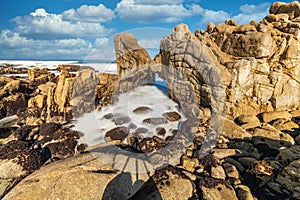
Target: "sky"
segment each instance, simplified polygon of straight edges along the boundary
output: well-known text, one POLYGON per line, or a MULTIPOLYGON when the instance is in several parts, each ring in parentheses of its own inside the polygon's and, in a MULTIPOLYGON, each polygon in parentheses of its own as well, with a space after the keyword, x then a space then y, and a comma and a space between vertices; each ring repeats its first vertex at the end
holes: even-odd
POLYGON ((187 24, 192 32, 198 29, 206 29, 207 22, 213 21, 215 24, 222 23, 229 18, 234 19, 240 24, 248 23, 252 20, 261 21, 268 13, 269 8, 274 1, 252 0, 214 0, 122 0, 118 1, 112 0, 0 0, 0 59, 11 60, 21 59, 22 60, 85 60, 114 61, 113 36, 124 31, 133 33, 137 38, 140 45, 148 50, 152 56, 159 52, 159 43, 163 36, 171 33, 173 28, 179 23, 183 23, 187 24))

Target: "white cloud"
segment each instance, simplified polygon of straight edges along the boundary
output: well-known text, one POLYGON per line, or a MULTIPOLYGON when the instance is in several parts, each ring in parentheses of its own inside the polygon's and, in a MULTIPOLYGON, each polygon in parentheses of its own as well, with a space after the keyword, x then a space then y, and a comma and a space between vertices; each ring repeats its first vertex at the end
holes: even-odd
POLYGON ((187 9, 180 3, 183 1, 178 0, 172 3, 163 0, 149 1, 152 3, 145 3, 145 0, 140 0, 136 1, 132 0, 123 0, 117 4, 116 11, 118 15, 122 20, 139 22, 140 23, 146 23, 165 22, 169 23, 172 22, 176 22, 180 21, 185 17, 191 16, 191 14, 188 9, 187 9))
POLYGON ((243 24, 248 23, 253 20, 261 21, 269 12, 270 3, 265 2, 258 5, 252 5, 246 4, 240 7, 240 11, 242 12, 237 15, 232 17, 234 19, 240 24, 243 24))
POLYGON ((95 60, 99 61, 99 60, 103 61, 107 61, 112 62, 115 60, 115 52, 112 41, 107 38, 96 38, 94 45, 94 47, 84 59, 87 60, 95 60))
POLYGON ((202 19, 201 19, 199 24, 202 25, 207 25, 208 22, 214 22, 216 24, 221 23, 225 21, 226 21, 226 19, 230 18, 230 14, 226 12, 221 10, 219 11, 210 10, 204 9, 204 10, 201 15, 202 15, 202 19))
POLYGON ((92 48, 92 44, 85 40, 78 38, 74 39, 46 40, 36 40, 20 36, 18 33, 12 32, 9 30, 2 30, 0 37, 0 45, 1 57, 6 59, 11 58, 37 59, 81 59, 85 56, 90 52, 92 48))
POLYGON ((149 0, 151 1, 147 0, 135 0, 133 1, 137 4, 146 5, 176 5, 176 4, 178 5, 184 2, 184 0, 171 0, 173 1, 167 0, 149 0))
POLYGON ((105 7, 103 4, 99 4, 98 6, 93 6, 83 5, 79 8, 75 10, 76 9, 71 9, 67 10, 62 13, 62 19, 68 21, 76 21, 95 22, 101 23, 104 22, 110 22, 114 17, 114 11, 105 7))
POLYGON ((24 16, 19 16, 13 19, 15 23, 15 29, 20 35, 32 38, 46 39, 65 38, 70 37, 74 38, 79 37, 96 37, 103 36, 109 34, 111 30, 108 30, 98 23, 90 23, 79 21, 76 22, 64 21, 61 14, 51 14, 47 13, 45 9, 38 9, 34 12, 30 13, 30 15, 24 16))
POLYGON ((158 54, 160 46, 160 40, 161 42, 162 38, 152 38, 150 39, 142 39, 138 40, 138 43, 139 45, 147 50, 156 50, 158 54))
POLYGON ((262 3, 258 5, 252 5, 246 4, 241 6, 240 9, 241 13, 240 13, 236 15, 232 15, 222 10, 215 11, 213 10, 204 9, 198 5, 194 5, 190 6, 190 10, 192 10, 194 15, 197 14, 202 17, 199 24, 201 26, 205 26, 209 22, 213 22, 216 24, 220 23, 224 23, 227 19, 231 19, 229 18, 236 20, 239 24, 243 24, 248 23, 253 20, 255 20, 259 21, 265 17, 268 13, 268 11, 270 4, 270 3, 265 2, 267 3, 262 3))

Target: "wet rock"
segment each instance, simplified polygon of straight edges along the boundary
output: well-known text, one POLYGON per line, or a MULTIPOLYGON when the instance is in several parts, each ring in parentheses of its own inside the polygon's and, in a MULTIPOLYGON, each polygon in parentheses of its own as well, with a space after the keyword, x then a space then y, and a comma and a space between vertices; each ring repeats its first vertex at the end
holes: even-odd
POLYGON ((142 106, 140 107, 139 107, 133 110, 133 113, 138 114, 148 114, 154 110, 148 107, 142 106))
POLYGON ((160 136, 163 136, 164 137, 166 133, 166 132, 165 128, 159 127, 157 128, 156 129, 156 134, 160 136))
POLYGON ((136 134, 144 134, 148 133, 149 130, 147 128, 139 127, 141 128, 137 128, 135 131, 136 134))
POLYGON ((157 151, 164 147, 167 143, 166 141, 156 136, 155 136, 151 138, 145 138, 139 143, 139 147, 141 151, 148 153, 157 151))
POLYGON ((240 157, 242 158, 238 158, 238 160, 245 168, 249 168, 251 166, 255 163, 259 161, 258 160, 254 158, 250 157, 240 157))
POLYGON ((299 186, 300 174, 299 172, 300 168, 300 160, 296 160, 292 162, 286 167, 282 170, 276 179, 276 181, 280 183, 280 184, 289 191, 285 192, 289 195, 291 192, 291 196, 296 199, 299 198, 300 194, 300 184, 299 186))
POLYGON ((276 160, 284 164, 284 165, 288 165, 291 162, 295 160, 300 159, 300 147, 299 145, 295 145, 288 148, 282 148, 279 150, 279 154, 276 156, 276 160))
POLYGON ((115 125, 119 126, 117 125, 122 125, 126 123, 129 123, 131 120, 131 118, 123 114, 121 115, 114 115, 113 119, 112 120, 115 124, 115 125))
POLYGON ((167 119, 159 117, 154 117, 152 118, 147 118, 143 120, 143 123, 155 125, 167 124, 168 123, 167 119))
POLYGON ((164 117, 169 121, 171 122, 180 120, 181 119, 181 115, 179 113, 175 112, 167 112, 163 114, 163 118, 164 117))
POLYGON ((192 181, 186 176, 172 167, 167 167, 156 171, 154 175, 145 184, 140 191, 137 192, 131 199, 143 199, 147 200, 154 199, 161 199, 165 200, 170 199, 179 199, 186 200, 191 198, 195 193, 195 187, 192 181))
POLYGON ((237 185, 235 188, 237 196, 239 200, 254 200, 254 198, 249 187, 245 185, 237 185))
POLYGON ((129 133, 129 129, 126 127, 117 127, 115 128, 110 130, 106 132, 105 137, 108 141, 117 140, 123 140, 127 137, 129 133))

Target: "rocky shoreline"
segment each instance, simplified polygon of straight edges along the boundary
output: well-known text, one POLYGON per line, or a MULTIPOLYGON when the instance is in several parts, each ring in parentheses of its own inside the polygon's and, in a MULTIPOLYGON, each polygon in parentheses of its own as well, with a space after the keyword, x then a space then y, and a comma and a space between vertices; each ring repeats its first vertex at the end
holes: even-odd
MULTIPOLYGON (((57 75, 47 69, 32 68, 28 69, 3 66, 0 70, 0 198, 9 199, 118 199, 236 199, 240 200, 269 199, 300 199, 300 51, 299 46, 300 34, 300 3, 294 2, 289 4, 283 3, 274 3, 270 9, 270 14, 260 22, 253 21, 248 24, 238 25, 233 19, 218 25, 209 23, 206 31, 201 30, 192 34, 186 25, 182 24, 175 27, 172 34, 164 37, 161 42, 161 50, 152 61, 147 51, 138 44, 134 36, 128 33, 123 33, 115 36, 115 47, 117 59, 118 75, 95 72, 92 68, 64 65, 57 67, 61 74, 57 75), (154 132, 134 124, 128 113, 111 113, 103 117, 116 125, 104 134, 105 143, 90 147, 78 141, 86 134, 75 130, 72 124, 75 118, 95 110, 100 110, 119 101, 122 94, 154 81, 157 74, 166 81, 169 98, 178 103, 178 110, 171 110, 159 116, 151 116, 153 109, 148 106, 133 107, 132 113, 142 116, 141 121, 153 128, 154 132), (179 123, 177 129, 167 129, 164 124, 179 123), (216 114, 221 116, 215 125, 213 119, 216 114), (27 78, 17 76, 25 73, 29 74, 27 78), (8 73, 16 75, 9 77, 1 76, 8 73), (211 128, 217 128, 214 132, 209 132, 211 128), (146 138, 144 134, 155 135, 146 138)), ((94 124, 101 129, 103 124, 94 124)))

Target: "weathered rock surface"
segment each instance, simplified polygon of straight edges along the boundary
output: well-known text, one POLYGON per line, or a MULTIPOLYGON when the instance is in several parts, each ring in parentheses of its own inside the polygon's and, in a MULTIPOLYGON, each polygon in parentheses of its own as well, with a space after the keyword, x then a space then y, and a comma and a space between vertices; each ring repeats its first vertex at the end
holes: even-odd
POLYGON ((136 174, 123 173, 116 171, 110 166, 105 164, 105 161, 102 160, 107 158, 93 154, 84 154, 59 162, 44 167, 24 179, 6 195, 3 199, 25 199, 29 197, 32 199, 44 199, 45 197, 51 199, 106 199, 110 198, 115 199, 127 199, 133 195, 149 178, 147 174, 139 173, 136 181, 136 174))

